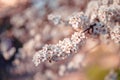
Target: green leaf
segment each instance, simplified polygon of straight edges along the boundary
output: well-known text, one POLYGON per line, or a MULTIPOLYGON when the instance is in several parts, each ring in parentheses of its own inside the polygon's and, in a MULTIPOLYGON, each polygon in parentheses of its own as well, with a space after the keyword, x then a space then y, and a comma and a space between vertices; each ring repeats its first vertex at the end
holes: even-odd
POLYGON ((91 80, 104 80, 105 76, 109 73, 109 70, 105 69, 102 68, 96 65, 89 67, 86 72, 87 72, 88 79, 91 80))
POLYGON ((120 69, 116 69, 115 71, 117 74, 117 80, 120 80, 120 69))

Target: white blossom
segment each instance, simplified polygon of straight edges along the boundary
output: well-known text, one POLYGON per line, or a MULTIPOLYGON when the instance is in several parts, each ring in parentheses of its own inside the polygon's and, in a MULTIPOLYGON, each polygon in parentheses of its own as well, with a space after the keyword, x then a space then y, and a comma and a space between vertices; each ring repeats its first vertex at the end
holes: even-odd
POLYGON ((55 45, 46 45, 42 48, 43 49, 37 52, 36 53, 33 57, 33 61, 36 66, 42 62, 47 61, 56 61, 64 59, 68 57, 72 54, 76 53, 78 49, 78 46, 83 44, 86 38, 84 33, 80 32, 75 32, 72 36, 71 38, 66 38, 55 45))

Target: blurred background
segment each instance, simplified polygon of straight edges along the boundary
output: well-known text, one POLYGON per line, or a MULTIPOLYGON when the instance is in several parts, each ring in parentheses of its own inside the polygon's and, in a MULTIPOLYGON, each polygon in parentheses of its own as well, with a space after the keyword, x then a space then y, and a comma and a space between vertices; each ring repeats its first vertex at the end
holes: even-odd
MULTIPOLYGON (((0 80, 120 80, 120 50, 117 45, 111 42, 112 43, 107 44, 103 43, 98 40, 92 39, 87 40, 87 41, 86 45, 82 47, 78 53, 79 54, 72 55, 70 58, 57 62, 48 63, 50 62, 41 63, 37 68, 34 64, 33 65, 32 58, 35 52, 39 50, 46 44, 54 44, 58 42, 58 41, 70 36, 74 31, 69 25, 64 24, 56 25, 52 22, 48 20, 48 15, 51 14, 56 15, 60 15, 64 20, 73 13, 75 12, 82 11, 84 12, 87 8, 87 6, 90 2, 90 0, 0 0, 0 80)), ((58 23, 57 19, 54 23, 58 23)))

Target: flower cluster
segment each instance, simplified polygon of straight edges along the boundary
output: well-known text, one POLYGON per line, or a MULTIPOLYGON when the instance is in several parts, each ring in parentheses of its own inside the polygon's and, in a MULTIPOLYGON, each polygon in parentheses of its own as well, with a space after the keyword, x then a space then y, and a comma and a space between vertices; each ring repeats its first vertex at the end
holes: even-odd
POLYGON ((82 45, 83 45, 84 42, 86 38, 84 33, 80 32, 75 32, 72 36, 71 38, 65 38, 64 40, 60 41, 56 44, 52 45, 46 45, 42 48, 43 49, 37 52, 36 53, 33 58, 33 62, 34 62, 36 66, 42 62, 47 61, 56 61, 64 59, 70 55, 70 54, 78 52, 77 51, 79 46, 82 45))
POLYGON ((74 29, 86 29, 87 28, 89 24, 89 20, 87 16, 83 14, 85 13, 81 12, 77 12, 79 13, 75 13, 70 17, 69 21, 69 25, 70 23, 74 29))
POLYGON ((113 22, 111 23, 119 22, 120 18, 120 6, 110 5, 112 6, 107 7, 103 5, 104 6, 101 6, 98 10, 98 16, 100 20, 101 21, 105 23, 111 22, 109 23, 113 22))
POLYGON ((58 15, 53 14, 55 15, 51 14, 49 15, 48 16, 48 20, 51 20, 55 25, 60 23, 61 19, 61 17, 62 16, 58 15))
POLYGON ((114 27, 111 31, 110 29, 111 33, 110 31, 111 37, 111 39, 115 41, 113 42, 120 43, 120 26, 114 26, 114 27))

